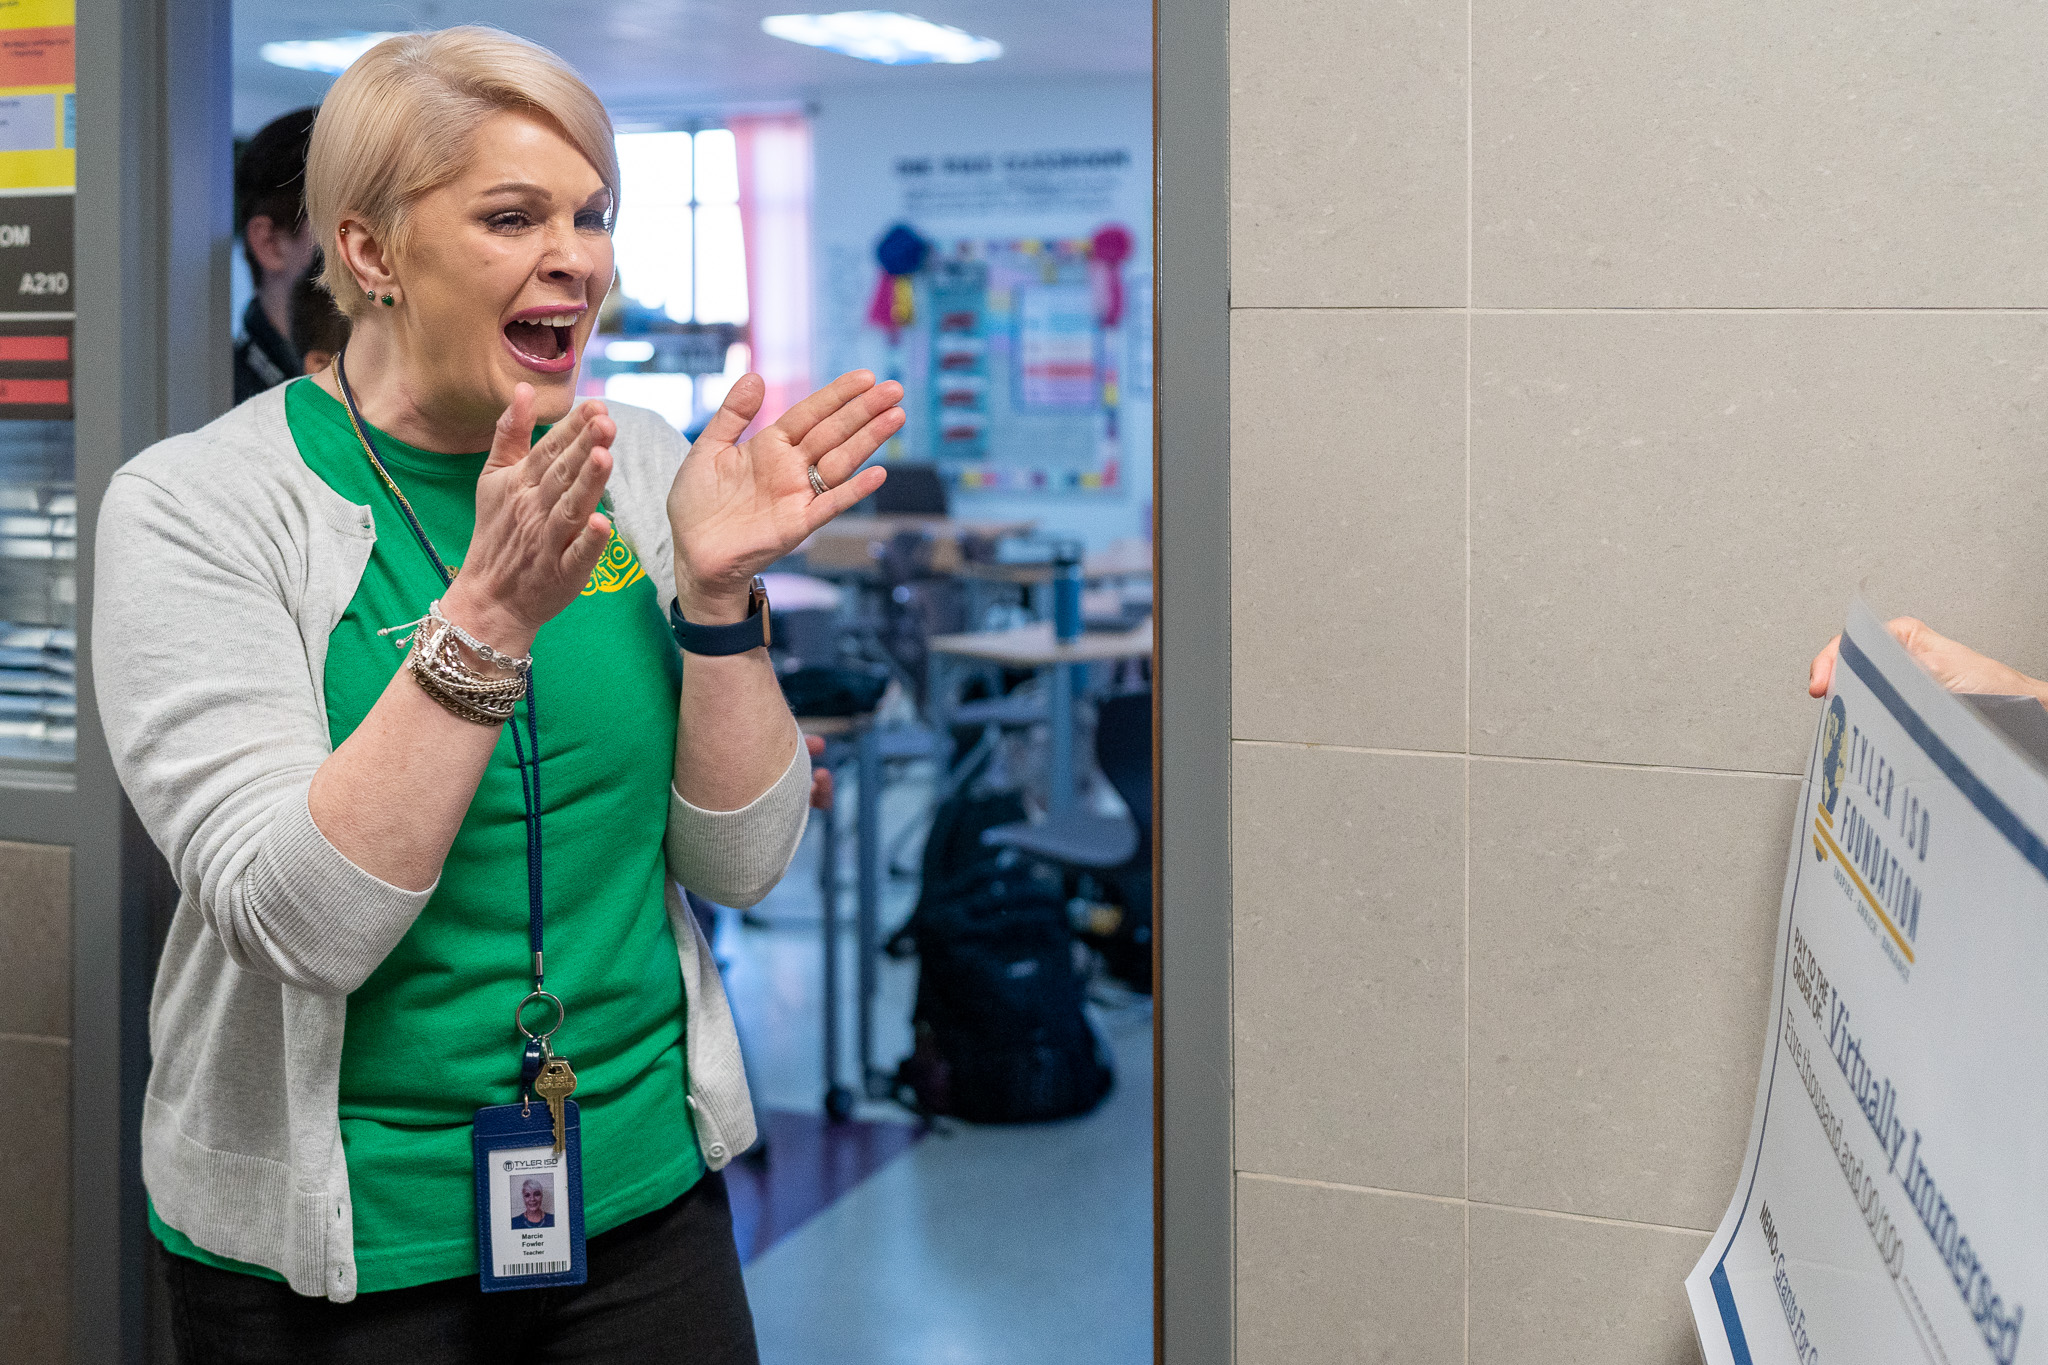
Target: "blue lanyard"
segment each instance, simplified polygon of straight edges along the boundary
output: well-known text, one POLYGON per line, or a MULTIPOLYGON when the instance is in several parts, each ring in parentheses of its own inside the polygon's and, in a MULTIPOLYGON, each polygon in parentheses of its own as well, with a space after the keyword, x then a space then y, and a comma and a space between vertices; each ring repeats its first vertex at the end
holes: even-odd
MULTIPOLYGON (((540 782, 540 750, 537 737, 537 706, 534 679, 529 670, 524 717, 526 742, 522 744, 519 724, 515 720, 511 732, 520 779, 527 837, 529 909, 529 937, 533 970, 533 991, 521 1002, 520 1011, 536 997, 553 1002, 558 1012, 555 1028, 559 1026, 565 1013, 559 999, 544 991, 543 938, 542 841, 540 782)), ((414 511, 381 459, 367 424, 363 422, 344 368, 345 349, 335 357, 334 369, 351 424, 372 466, 399 506, 414 537, 446 588, 455 577, 431 542, 414 511)), ((530 1042, 527 1052, 536 1071, 538 1054, 530 1042)))

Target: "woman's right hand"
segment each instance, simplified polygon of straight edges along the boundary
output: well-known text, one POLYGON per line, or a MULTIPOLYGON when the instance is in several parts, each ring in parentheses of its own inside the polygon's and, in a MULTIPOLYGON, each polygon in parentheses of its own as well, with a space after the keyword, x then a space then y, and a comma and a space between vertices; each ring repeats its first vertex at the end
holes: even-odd
MULTIPOLYGON (((1890 631, 1920 665, 1948 690, 1957 693, 2043 696, 2048 693, 2047 685, 1944 636, 1914 617, 1897 617, 1886 624, 1890 631)), ((1825 697, 1831 685, 1841 638, 1838 634, 1817 655, 1810 666, 1809 695, 1816 698, 1825 697)))
POLYGON ((467 556, 442 600, 446 617, 496 649, 513 654, 527 654, 540 626, 567 607, 584 588, 609 542, 612 523, 596 510, 612 468, 611 442, 617 429, 601 401, 581 402, 537 444, 532 442, 534 390, 522 382, 496 427, 491 453, 477 484, 475 527, 467 556))

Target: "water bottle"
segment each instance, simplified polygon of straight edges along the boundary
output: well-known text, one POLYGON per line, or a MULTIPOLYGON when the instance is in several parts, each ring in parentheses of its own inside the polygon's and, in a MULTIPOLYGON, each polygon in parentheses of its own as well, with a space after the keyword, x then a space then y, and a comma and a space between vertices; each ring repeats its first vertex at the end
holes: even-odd
POLYGON ((1079 541, 1062 540, 1056 544, 1054 551, 1052 584, 1054 634, 1057 641, 1066 642, 1077 638, 1082 632, 1081 590, 1082 545, 1079 541))

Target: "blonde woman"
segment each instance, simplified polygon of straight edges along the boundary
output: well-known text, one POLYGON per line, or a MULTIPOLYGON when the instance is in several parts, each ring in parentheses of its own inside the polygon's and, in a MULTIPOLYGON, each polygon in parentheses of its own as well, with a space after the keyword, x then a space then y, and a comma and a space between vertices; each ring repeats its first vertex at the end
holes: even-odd
POLYGON ((691 450, 653 413, 574 400, 577 363, 610 282, 618 179, 610 122, 591 90, 553 54, 493 30, 461 28, 389 39, 336 81, 312 137, 307 195, 330 290, 353 322, 341 361, 140 455, 115 478, 99 525, 95 684, 121 779, 183 889, 157 980, 142 1155, 153 1229, 168 1253, 170 1314, 184 1361, 754 1361, 755 1345, 718 1170, 754 1139, 731 1015, 676 882, 728 904, 757 900, 784 872, 804 826, 810 763, 766 657, 755 573, 882 482, 861 462, 902 425, 898 386, 848 374, 742 443, 764 389, 749 375, 691 450), (525 1168, 555 1170, 556 1226, 522 1233, 512 1223, 525 1168), (483 1168, 508 1123, 533 1159, 483 1168))

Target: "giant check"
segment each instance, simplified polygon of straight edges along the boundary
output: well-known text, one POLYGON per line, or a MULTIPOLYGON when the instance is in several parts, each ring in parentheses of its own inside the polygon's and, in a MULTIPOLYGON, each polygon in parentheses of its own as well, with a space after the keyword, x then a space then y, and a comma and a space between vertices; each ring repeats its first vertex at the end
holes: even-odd
POLYGON ((1746 1162, 1728 1212, 1686 1285, 1708 1365, 1856 1365, 2048 1362, 2048 1320, 2027 1331, 2027 1309, 2048 1299, 2048 784, 2021 748, 2048 717, 2034 702, 2007 702, 2001 729, 1999 703, 1964 702, 1935 684, 1860 601, 1853 606, 1804 787, 1781 910, 1772 1012, 1746 1162))

